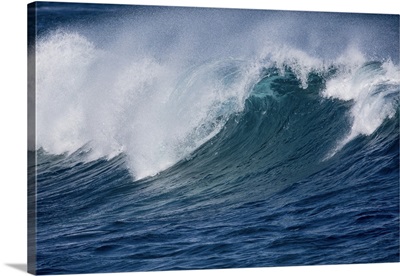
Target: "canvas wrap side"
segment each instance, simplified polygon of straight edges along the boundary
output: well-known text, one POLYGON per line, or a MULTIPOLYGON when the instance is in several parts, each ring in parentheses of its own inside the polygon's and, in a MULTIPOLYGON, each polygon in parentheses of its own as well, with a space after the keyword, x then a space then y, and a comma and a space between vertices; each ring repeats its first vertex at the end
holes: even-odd
POLYGON ((27 66, 28 70, 27 75, 28 80, 27 103, 27 117, 28 124, 27 135, 28 153, 27 160, 28 203, 27 218, 28 222, 27 267, 28 272, 32 274, 36 274, 36 225, 36 202, 37 187, 36 170, 36 152, 30 150, 36 148, 36 115, 35 111, 36 103, 36 87, 35 83, 36 71, 36 59, 35 55, 36 35, 37 31, 36 24, 36 3, 30 3, 27 8, 28 24, 27 28, 28 32, 28 42, 27 49, 28 53, 27 66))

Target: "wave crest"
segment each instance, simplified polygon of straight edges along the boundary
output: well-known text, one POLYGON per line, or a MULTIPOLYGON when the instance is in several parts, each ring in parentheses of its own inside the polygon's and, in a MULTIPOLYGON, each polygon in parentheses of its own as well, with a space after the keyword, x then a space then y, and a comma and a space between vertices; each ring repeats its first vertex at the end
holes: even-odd
POLYGON ((86 159, 91 160, 102 157, 111 158, 121 153, 126 155, 130 170, 137 179, 156 174, 188 156, 218 133, 232 115, 243 111, 246 100, 252 92, 255 85, 263 78, 266 70, 275 69, 283 80, 288 69, 296 78, 301 89, 307 89, 310 75, 315 74, 325 77, 326 87, 321 93, 322 97, 353 101, 351 133, 339 143, 334 153, 359 134, 369 135, 388 117, 393 116, 396 106, 392 100, 398 101, 398 67, 389 62, 365 65, 363 56, 350 49, 351 57, 328 61, 314 57, 301 50, 284 46, 277 47, 267 43, 256 53, 243 58, 222 57, 218 59, 192 61, 190 56, 185 58, 159 58, 151 53, 120 55, 110 46, 98 46, 88 38, 76 32, 56 31, 39 40, 37 50, 37 147, 54 154, 71 153, 86 145, 92 148, 86 159))

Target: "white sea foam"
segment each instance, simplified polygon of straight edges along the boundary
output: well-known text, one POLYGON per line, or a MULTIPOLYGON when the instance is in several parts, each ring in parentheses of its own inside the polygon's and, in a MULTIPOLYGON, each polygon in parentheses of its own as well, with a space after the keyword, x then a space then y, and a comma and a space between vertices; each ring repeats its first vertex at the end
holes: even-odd
POLYGON ((88 143, 91 148, 90 159, 94 159, 104 156, 110 158, 122 152, 126 154, 131 169, 136 178, 140 178, 154 174, 167 168, 188 155, 218 132, 232 113, 241 111, 251 87, 257 80, 260 68, 254 64, 235 60, 207 63, 195 67, 191 70, 179 63, 165 63, 146 56, 131 60, 113 59, 113 53, 98 49, 86 38, 76 33, 58 32, 41 41, 37 51, 37 128, 38 146, 54 154, 71 153, 88 143))
POLYGON ((398 98, 400 81, 399 68, 390 61, 382 63, 368 64, 362 63, 351 63, 343 66, 335 76, 326 83, 326 88, 322 93, 322 97, 338 99, 345 101, 352 101, 352 106, 350 111, 351 121, 351 125, 350 132, 340 141, 335 149, 328 156, 332 156, 351 140, 360 135, 371 135, 383 122, 386 118, 390 118, 394 116, 396 112, 398 98))

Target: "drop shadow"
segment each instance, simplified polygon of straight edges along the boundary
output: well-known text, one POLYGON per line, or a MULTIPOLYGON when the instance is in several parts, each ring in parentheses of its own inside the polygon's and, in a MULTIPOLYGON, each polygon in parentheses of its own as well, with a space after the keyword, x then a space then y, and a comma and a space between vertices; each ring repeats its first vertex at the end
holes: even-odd
POLYGON ((15 269, 23 272, 27 272, 27 264, 19 263, 14 263, 10 264, 4 264, 15 269))

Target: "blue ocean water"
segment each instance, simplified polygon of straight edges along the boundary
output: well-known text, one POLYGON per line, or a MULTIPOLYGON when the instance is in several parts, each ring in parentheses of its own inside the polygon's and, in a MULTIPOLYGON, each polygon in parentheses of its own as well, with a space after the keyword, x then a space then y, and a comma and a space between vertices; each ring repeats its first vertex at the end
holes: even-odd
POLYGON ((399 101, 398 28, 390 28, 399 20, 399 16, 200 9, 41 3, 37 5, 38 33, 36 52, 37 147, 27 152, 32 158, 37 157, 36 166, 28 168, 30 175, 37 173, 37 274, 54 274, 195 269, 399 262, 399 101), (372 40, 371 36, 383 43, 364 43, 372 40), (321 26, 311 31, 309 23, 321 26))

